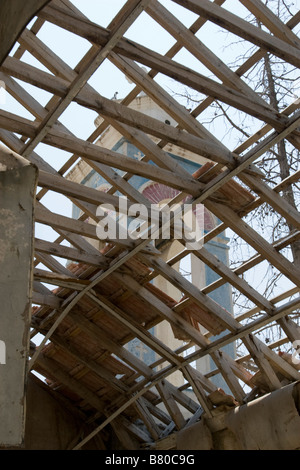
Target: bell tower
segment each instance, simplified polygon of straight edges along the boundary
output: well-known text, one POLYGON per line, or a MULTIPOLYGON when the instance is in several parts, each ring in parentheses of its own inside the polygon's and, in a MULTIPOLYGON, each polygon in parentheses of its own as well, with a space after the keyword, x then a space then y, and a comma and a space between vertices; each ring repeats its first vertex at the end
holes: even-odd
MULTIPOLYGON (((218 275, 194 254, 190 252, 180 260, 172 263, 172 267, 187 278, 193 284, 205 293, 209 286, 218 279, 218 275)), ((160 208, 169 203, 180 192, 175 189, 158 182, 150 181, 138 175, 130 175, 130 183, 146 200, 160 208)), ((105 148, 113 150, 133 159, 140 160, 147 158, 135 144, 120 133, 113 126, 109 126, 100 137, 97 144, 105 148)), ((105 192, 110 189, 110 184, 98 173, 81 160, 69 173, 68 179, 105 192)), ((188 173, 193 174, 208 163, 206 159, 169 143, 163 150, 172 156, 175 161, 188 173)), ((149 97, 142 92, 130 105, 133 109, 160 120, 165 124, 176 126, 176 122, 149 97)), ((151 333, 168 345, 172 350, 183 349, 183 355, 187 355, 194 351, 194 346, 189 347, 182 339, 178 338, 167 321, 163 321, 151 329, 151 333)), ((228 266, 229 240, 223 232, 205 243, 206 250, 228 266)), ((155 364, 156 371, 165 365, 159 361, 154 351, 142 344, 136 338, 127 345, 132 353, 149 365, 155 364)), ((184 301, 184 294, 161 275, 157 275, 152 281, 153 285, 163 292, 165 297, 176 304, 184 301)), ((176 258, 183 249, 183 244, 176 240, 154 240, 153 243, 161 253, 161 258, 166 262, 176 258)), ((219 224, 218 219, 202 205, 198 205, 196 216, 198 224, 202 232, 202 238, 219 224)), ((231 287, 227 284, 223 284, 219 288, 210 290, 208 295, 229 312, 233 312, 231 287)), ((210 374, 215 367, 209 355, 202 359, 198 359, 193 365, 203 374, 210 374)), ((168 378, 176 387, 183 385, 184 381, 181 371, 177 371, 168 378)), ((220 375, 212 378, 216 385, 226 390, 227 386, 220 375)), ((224 348, 231 357, 235 356, 234 346, 230 344, 224 348)), ((74 206, 73 211, 73 217, 77 219, 80 215, 79 209, 74 206)), ((95 241, 95 246, 100 249, 105 243, 95 241)), ((101 124, 102 118, 98 117, 95 122, 96 127, 101 124)), ((204 335, 207 331, 200 326, 200 330, 204 335)), ((116 170, 122 176, 124 175, 120 170, 116 170)), ((180 306, 176 308, 180 311, 180 306)))

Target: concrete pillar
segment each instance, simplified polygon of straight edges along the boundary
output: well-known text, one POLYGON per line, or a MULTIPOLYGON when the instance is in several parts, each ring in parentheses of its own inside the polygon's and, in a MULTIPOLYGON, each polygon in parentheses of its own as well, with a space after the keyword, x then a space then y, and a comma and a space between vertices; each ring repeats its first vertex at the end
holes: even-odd
MULTIPOLYGON (((173 350, 175 350, 183 345, 182 341, 175 338, 171 327, 168 321, 164 320, 155 327, 155 336, 166 344, 173 350)), ((181 292, 162 276, 158 275, 154 280, 154 285, 167 295, 179 303, 181 296, 181 292)), ((165 261, 175 256, 182 248, 179 242, 176 240, 167 246, 162 252, 161 258, 165 261)), ((184 379, 182 374, 179 370, 168 377, 168 381, 177 387, 178 387, 184 384, 184 379)), ((171 266, 177 271, 179 271, 179 262, 171 266)), ((161 366, 156 368, 159 370, 165 367, 165 363, 161 366)))
POLYGON ((28 354, 31 312, 31 300, 33 253, 34 200, 37 182, 38 170, 26 160, 13 152, 0 145, 0 302, 0 339, 1 343, 0 354, 0 446, 6 447, 15 446, 21 446, 24 436, 26 371, 28 354))
POLYGON ((181 430, 175 434, 176 450, 280 450, 298 450, 300 446, 300 382, 298 381, 256 399, 246 404, 236 407, 232 407, 224 404, 215 409, 212 418, 203 415, 199 421, 186 429, 181 430))
POLYGON ((0 5, 0 16, 1 20, 0 27, 0 65, 9 53, 18 37, 21 33, 27 24, 41 8, 51 1, 49 0, 1 0, 0 5))

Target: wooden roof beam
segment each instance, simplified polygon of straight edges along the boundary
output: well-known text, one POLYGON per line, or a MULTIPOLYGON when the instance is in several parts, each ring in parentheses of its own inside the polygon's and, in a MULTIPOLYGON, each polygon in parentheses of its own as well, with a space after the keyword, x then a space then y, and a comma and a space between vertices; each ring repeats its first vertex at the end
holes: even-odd
POLYGON ((250 300, 264 310, 271 313, 273 309, 273 305, 263 296, 249 285, 244 279, 240 277, 232 270, 228 267, 220 260, 215 256, 208 252, 208 251, 204 246, 201 249, 193 251, 193 254, 201 260, 208 266, 216 272, 222 279, 222 284, 227 282, 229 283, 246 296, 250 300))
POLYGON ((99 252, 98 256, 94 254, 92 255, 83 251, 56 243, 50 242, 36 238, 34 243, 35 251, 40 253, 44 253, 65 259, 87 264, 101 268, 105 268, 108 264, 108 260, 99 252))
POLYGON ((44 294, 37 292, 33 291, 32 296, 32 302, 33 304, 37 304, 43 306, 48 306, 54 309, 59 310, 60 307, 62 302, 56 295, 52 294, 44 294))
POLYGON ((164 277, 182 292, 183 292, 187 295, 192 297, 193 301, 205 310, 209 312, 210 315, 214 316, 223 324, 224 328, 227 328, 231 331, 235 331, 240 327, 239 323, 235 321, 231 314, 225 309, 204 294, 195 286, 161 259, 156 259, 147 256, 145 258, 156 271, 164 277))
POLYGON ((297 67, 300 67, 300 53, 299 49, 274 36, 271 35, 247 22, 225 9, 207 0, 201 0, 201 3, 197 0, 172 0, 175 2, 206 18, 216 24, 234 34, 241 37, 246 40, 251 42, 261 48, 267 50, 275 55, 297 67))
POLYGON ((207 341, 202 334, 193 327, 178 314, 175 313, 171 308, 166 305, 152 293, 128 275, 115 272, 115 275, 121 283, 126 285, 128 288, 134 292, 140 297, 151 304, 153 308, 155 308, 161 316, 165 319, 172 325, 172 324, 178 328, 182 329, 185 333, 189 335, 192 341, 196 344, 202 349, 207 347, 207 341))
POLYGON ((234 231, 259 253, 261 254, 273 265, 295 284, 299 286, 300 284, 300 274, 298 269, 286 258, 275 250, 273 246, 271 245, 260 235, 236 214, 231 208, 227 207, 222 204, 212 203, 206 199, 205 205, 210 210, 218 217, 226 223, 234 231))
POLYGON ((298 211, 281 196, 277 192, 272 190, 269 186, 260 179, 248 174, 249 175, 239 174, 239 179, 245 183, 259 195, 262 200, 267 202, 270 206, 286 219, 287 223, 289 223, 296 229, 300 230, 300 215, 298 211))
MULTIPOLYGON (((87 91, 83 88, 73 100, 81 105, 94 110, 105 117, 109 117, 133 127, 142 130, 146 133, 162 139, 166 139, 170 142, 186 149, 190 151, 226 165, 234 165, 234 158, 231 152, 225 150, 207 139, 203 139, 163 123, 156 119, 105 98, 95 92, 87 91)), ((8 57, 0 69, 6 73, 45 90, 58 96, 63 96, 66 92, 69 83, 62 79, 55 77, 32 66, 15 60, 14 58, 8 57)))
POLYGON ((89 334, 98 342, 101 349, 106 349, 118 357, 127 364, 129 365, 129 367, 137 371, 143 376, 150 379, 153 374, 153 372, 149 366, 148 366, 125 348, 113 340, 109 338, 107 334, 103 332, 103 330, 94 323, 90 322, 87 318, 73 311, 69 313, 70 319, 84 331, 89 334))
POLYGON ((123 35, 151 0, 129 0, 118 14, 115 20, 116 22, 105 45, 95 51, 93 46, 87 54, 89 60, 86 66, 78 74, 65 94, 57 104, 42 121, 35 135, 24 147, 22 151, 22 156, 30 155, 31 152, 47 133, 52 126, 87 82, 91 75, 95 72, 118 42, 123 35))
MULTIPOLYGON (((57 130, 51 129, 43 139, 43 143, 80 155, 97 162, 119 168, 121 170, 130 171, 134 173, 176 188, 190 194, 197 194, 204 185, 196 181, 192 176, 188 177, 177 175, 170 171, 150 164, 132 159, 117 152, 112 151, 61 132, 57 130)), ((0 123, 1 127, 9 131, 21 133, 29 137, 35 134, 36 125, 31 121, 1 110, 0 115, 0 123)), ((107 198, 115 196, 106 195, 107 198)))
POLYGON ((85 401, 91 406, 102 414, 104 411, 104 406, 102 400, 94 393, 79 381, 70 376, 70 374, 62 369, 57 361, 44 355, 45 354, 40 354, 35 370, 39 372, 42 370, 47 371, 52 378, 62 384, 66 387, 71 391, 75 392, 81 399, 85 401))
MULTIPOLYGON (((239 331, 238 333, 229 335, 220 338, 213 343, 207 348, 207 352, 198 350, 188 359, 191 361, 198 358, 203 357, 209 351, 215 352, 221 347, 238 338, 246 335, 251 332, 254 327, 253 323, 250 328, 249 326, 243 328, 243 331, 239 331)), ((77 446, 73 449, 79 449, 95 435, 99 432, 136 400, 148 390, 157 379, 153 378, 153 381, 143 389, 135 396, 129 400, 121 406, 104 422, 100 425, 88 436, 77 446)), ((295 306, 300 304, 300 300, 299 298, 294 301, 277 309, 277 317, 283 316, 289 312, 289 310, 295 306)), ((269 317, 266 319, 260 319, 259 322, 255 322, 256 326, 261 325, 265 323, 270 321, 269 317)), ((165 372, 164 376, 170 375, 172 373, 177 369, 174 367, 165 372)), ((158 383, 161 379, 161 375, 157 382, 158 383)))
MULTIPOLYGON (((73 11, 78 16, 84 19, 88 18, 79 10, 68 0, 64 0, 62 4, 60 1, 59 5, 68 11, 69 10, 73 11)), ((121 103, 125 105, 130 104, 132 100, 136 97, 141 90, 140 86, 136 86, 128 95, 128 96, 122 99, 121 103)), ((189 29, 194 34, 208 21, 204 18, 198 18, 191 26, 189 29)), ((104 120, 100 125, 94 132, 89 140, 89 141, 93 141, 108 127, 108 123, 104 120)), ((182 48, 182 44, 177 42, 166 54, 167 57, 173 58, 182 48)), ((159 73, 152 69, 149 73, 149 77, 153 78, 159 73)), ((214 0, 215 4, 222 5, 225 0, 214 0)), ((221 143, 210 133, 212 140, 219 144, 221 143)), ((130 174, 124 174, 124 180, 128 180, 130 178, 130 174)), ((159 144, 161 148, 165 147, 163 143, 159 144)), ((113 52, 109 57, 110 59, 113 54, 113 52)), ((57 0, 54 3, 58 4, 57 0)))
MULTIPOLYGON (((6 85, 6 89, 28 110, 33 113, 37 120, 40 121, 47 115, 47 111, 12 78, 0 72, 0 78, 2 75, 6 85)), ((146 199, 137 191, 116 173, 111 167, 95 162, 85 161, 96 171, 103 176, 111 184, 132 200, 132 199, 137 200, 141 203, 146 204, 146 199)), ((32 52, 35 57, 47 57, 47 52, 51 57, 50 68, 52 63, 58 61, 61 66, 57 68, 62 71, 57 75, 63 77, 70 76, 74 78, 74 71, 70 68, 54 54, 39 40, 33 34, 34 41, 28 32, 25 36, 27 39, 24 44, 27 45, 27 49, 32 52), (36 48, 41 50, 41 53, 36 53, 36 48)), ((69 164, 65 164, 59 172, 60 175, 64 174, 67 170, 74 162, 74 158, 78 158, 73 155, 69 160, 69 164)), ((57 123, 62 131, 69 132, 64 126, 57 122, 57 123)), ((39 194, 39 198, 47 192, 46 190, 42 190, 39 194)), ((20 153, 22 147, 20 142, 18 148, 18 153, 20 153)), ((28 158, 32 161, 33 155, 32 153, 28 158)), ((43 62, 49 64, 49 59, 43 62)), ((35 157, 34 162, 36 161, 37 157, 35 157)), ((40 159, 41 163, 45 163, 40 159)), ((37 166, 41 168, 41 164, 37 166)))
MULTIPOLYGON (((260 119, 281 127, 283 123, 283 118, 279 118, 268 106, 259 106, 246 96, 239 92, 218 83, 168 58, 129 40, 121 40, 114 50, 116 53, 137 61, 162 73, 200 92, 211 96, 252 115, 260 119)), ((57 10, 50 6, 44 9, 41 14, 44 18, 81 36, 89 39, 97 44, 104 44, 109 31, 85 20, 81 19, 75 15, 57 10)))
POLYGON ((162 382, 157 384, 156 387, 162 399, 165 406, 168 411, 178 430, 184 427, 186 423, 186 421, 183 416, 167 385, 163 380, 162 382))
POLYGON ((144 328, 135 321, 127 314, 119 308, 99 294, 95 295, 89 293, 88 297, 93 300, 94 303, 102 308, 111 316, 116 319, 128 329, 145 344, 170 363, 174 363, 178 365, 182 362, 182 358, 172 351, 170 348, 157 338, 151 334, 144 328))
POLYGON ((270 8, 262 2, 258 0, 240 0, 241 3, 262 23, 277 37, 282 40, 285 41, 295 47, 300 49, 300 41, 296 34, 293 33, 273 12, 270 8))
POLYGON ((206 46, 200 40, 200 39, 185 27, 178 18, 177 18, 157 1, 155 0, 148 6, 146 11, 154 19, 176 39, 180 43, 212 72, 226 85, 240 91, 258 104, 271 107, 262 99, 233 71, 218 57, 206 46))

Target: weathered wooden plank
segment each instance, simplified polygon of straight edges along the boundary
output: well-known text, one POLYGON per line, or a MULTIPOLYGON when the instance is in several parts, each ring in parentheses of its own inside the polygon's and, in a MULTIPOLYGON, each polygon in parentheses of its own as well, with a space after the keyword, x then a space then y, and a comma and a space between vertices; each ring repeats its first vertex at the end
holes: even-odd
MULTIPOLYGON (((117 189, 131 200, 137 201, 142 204, 147 205, 147 199, 138 191, 129 184, 117 173, 109 166, 86 159, 86 161, 94 170, 100 174, 117 189)), ((6 84, 7 90, 29 111, 40 121, 47 113, 43 107, 13 79, 7 75, 0 72, 0 79, 2 77, 6 84)), ((72 164, 74 156, 69 159, 69 163, 64 166, 58 173, 54 169, 38 155, 34 152, 27 158, 33 163, 37 165, 39 169, 59 176, 63 175, 72 164)), ((8 131, 1 129, 0 134, 8 146, 15 151, 20 152, 23 146, 20 140, 15 137, 12 133, 9 135, 8 131)), ((74 203, 90 216, 94 218, 96 208, 89 207, 89 204, 81 204, 73 200, 74 203)), ((59 124, 59 130, 70 133, 65 127, 58 122, 54 127, 59 124)), ((42 190, 39 194, 38 198, 40 199, 41 195, 45 195, 46 190, 42 190)), ((34 35, 35 41, 38 39, 34 35)))
POLYGON ((144 377, 150 378, 153 374, 153 372, 150 367, 149 367, 140 360, 126 349, 118 344, 107 336, 96 324, 91 322, 83 316, 73 311, 69 313, 70 318, 81 328, 89 334, 98 341, 100 347, 104 349, 108 349, 112 353, 119 357, 133 369, 140 372, 144 377))
POLYGON ((180 43, 198 59, 226 85, 240 91, 259 105, 264 107, 268 107, 267 103, 262 100, 245 82, 240 79, 238 75, 234 72, 217 56, 206 46, 201 42, 199 38, 185 27, 178 18, 177 18, 157 1, 153 1, 147 8, 147 12, 165 29, 176 38, 176 40, 180 43))
POLYGON ((268 360, 276 371, 280 372, 284 376, 291 380, 300 380, 300 373, 290 364, 286 361, 279 355, 275 353, 272 349, 267 346, 257 337, 252 336, 252 340, 268 360))
MULTIPOLYGON (((67 196, 87 202, 96 206, 108 204, 114 207, 116 211, 118 211, 119 205, 119 197, 112 195, 108 194, 103 191, 99 191, 95 188, 91 188, 56 175, 53 175, 42 170, 39 173, 39 186, 44 187, 53 191, 58 192, 67 196)), ((128 209, 133 204, 128 200, 128 209)), ((150 204, 148 201, 147 207, 150 209, 150 204)))
POLYGON ((208 252, 203 246, 200 250, 193 251, 193 254, 200 259, 209 266, 217 273, 221 276, 224 282, 228 282, 235 287, 241 292, 245 295, 256 304, 267 311, 272 311, 273 305, 263 296, 248 284, 244 279, 240 277, 233 271, 223 263, 214 255, 208 252))
POLYGON ((190 173, 182 167, 183 166, 174 159, 166 152, 164 151, 158 146, 148 136, 138 129, 132 127, 122 123, 106 118, 107 121, 125 137, 137 147, 140 151, 144 153, 145 157, 143 159, 151 160, 156 163, 159 167, 173 171, 175 174, 183 176, 190 179, 191 177, 190 173))
POLYGON ((236 400, 241 404, 242 404, 245 396, 245 392, 243 391, 242 387, 239 382, 238 379, 233 372, 231 368, 229 363, 227 362, 226 357, 223 356, 222 351, 218 351, 212 355, 212 357, 215 363, 232 393, 236 400))
MULTIPOLYGON (((59 69, 58 75, 67 80, 72 81, 76 75, 74 71, 57 56, 41 41, 34 35, 28 32, 22 36, 22 40, 28 48, 31 53, 54 73, 59 69), (43 50, 46 54, 41 54, 43 50)), ((173 169, 179 168, 177 172, 188 175, 182 166, 177 163, 167 154, 158 148, 148 137, 137 130, 131 128, 131 132, 128 132, 130 139, 133 138, 132 131, 135 135, 139 132, 138 136, 133 141, 141 151, 147 154, 158 156, 159 165, 166 168, 173 169), (166 160, 168 164, 166 167, 166 160)), ((177 118, 185 111, 186 117, 193 129, 197 129, 198 133, 205 136, 209 134, 201 124, 190 116, 188 112, 174 100, 173 101, 181 112, 176 112, 177 118)), ((145 74, 152 84, 152 87, 156 87, 156 92, 151 95, 156 102, 158 97, 157 88, 159 88, 164 97, 167 102, 167 111, 170 111, 170 102, 172 99, 167 93, 145 74)), ((115 172, 113 177, 107 179, 115 186, 117 177, 120 184, 120 178, 115 172)), ((111 52, 110 61, 115 57, 118 63, 125 60, 111 52)), ((104 174, 111 173, 111 169, 102 165, 101 170, 104 174)), ((128 186, 123 178, 123 184, 119 186, 124 187, 128 190, 128 186)), ((140 69, 131 60, 131 66, 138 70, 140 69)), ((142 196, 137 192, 135 199, 141 200, 142 196)), ((87 88, 95 92, 88 84, 87 88)), ((116 120, 111 123, 116 127, 116 120)), ((127 66, 127 75, 129 66, 127 66)), ((133 192, 133 187, 130 191, 133 192)))
MULTIPOLYGON (((253 102, 237 91, 232 90, 232 88, 226 89, 225 85, 221 86, 212 80, 185 67, 161 55, 128 40, 121 40, 114 50, 115 52, 130 58, 146 65, 174 78, 180 82, 195 89, 200 92, 212 96, 217 99, 224 100, 227 104, 235 106, 244 111, 251 113, 260 119, 264 120, 268 112, 267 106, 265 110, 264 117, 260 114, 259 107, 253 108, 253 102)), ((46 7, 42 13, 43 17, 65 28, 99 44, 105 44, 105 38, 110 32, 86 20, 81 19, 74 15, 51 7, 46 7)), ((281 124, 272 112, 269 117, 273 123, 281 124)))
MULTIPOLYGON (((130 109, 126 106, 99 96, 97 92, 92 92, 83 88, 74 99, 77 103, 94 110, 105 117, 109 117, 129 125, 161 139, 165 139, 190 151, 224 164, 234 164, 234 158, 232 154, 209 140, 187 133, 159 121, 136 110, 130 109)), ((13 58, 8 57, 0 69, 8 74, 44 89, 58 96, 64 96, 70 83, 58 77, 55 77, 30 65, 18 61, 13 58)))
MULTIPOLYGON (((112 427, 112 428, 123 447, 127 450, 138 450, 139 448, 139 442, 129 433, 127 428, 121 420, 117 417, 110 423, 112 427)), ((79 443, 79 447, 80 449, 80 445, 79 443)), ((98 433, 94 434, 97 435, 98 433)), ((77 450, 79 449, 74 448, 77 450)))
POLYGON ((50 271, 38 268, 34 268, 34 279, 43 282, 57 286, 65 287, 69 289, 78 290, 82 290, 88 285, 88 281, 79 279, 72 276, 72 275, 68 276, 68 275, 50 271))
MULTIPOLYGON (((257 254, 244 262, 239 266, 232 271, 238 275, 242 275, 243 273, 257 265, 265 259, 261 254, 257 254)), ((271 244, 277 252, 289 245, 296 239, 300 237, 300 232, 295 232, 290 235, 279 240, 272 244, 271 244)), ((219 287, 225 283, 225 279, 221 278, 202 289, 204 293, 208 293, 219 287)), ((259 311, 259 307, 257 311, 259 311)), ((273 304, 273 299, 272 302, 273 304)))
POLYGON ((48 306, 54 309, 58 310, 60 307, 62 302, 58 297, 53 294, 52 295, 48 294, 43 294, 36 292, 33 291, 32 296, 32 303, 44 306, 48 306))
POLYGON ((187 366, 182 369, 182 370, 185 377, 187 379, 191 386, 202 408, 206 413, 208 417, 212 417, 211 411, 212 407, 211 402, 210 404, 205 393, 199 381, 194 377, 193 373, 193 369, 191 366, 187 366))
POLYGON ((37 252, 45 253, 62 258, 67 260, 71 260, 88 264, 101 268, 105 268, 108 264, 108 260, 104 256, 100 254, 96 255, 95 254, 91 255, 87 253, 82 250, 79 250, 55 243, 50 242, 36 238, 34 245, 37 252))
POLYGON ((150 413, 145 401, 143 397, 141 397, 135 402, 135 406, 140 416, 147 428, 153 439, 156 440, 158 439, 160 434, 160 430, 157 424, 150 413))
POLYGON ((222 147, 219 141, 192 116, 185 107, 181 105, 169 94, 147 73, 132 60, 116 54, 112 52, 109 58, 111 62, 128 76, 139 86, 144 90, 147 95, 163 109, 183 128, 193 135, 208 139, 217 145, 222 147))
POLYGON ((152 258, 147 258, 148 262, 150 262, 151 266, 164 277, 176 287, 189 296, 201 307, 215 317, 219 322, 223 324, 224 328, 228 328, 231 332, 237 330, 240 326, 228 311, 204 294, 195 286, 177 272, 161 259, 156 260, 152 258))
MULTIPOLYGON (((74 5, 68 0, 64 0, 62 5, 61 1, 58 6, 63 8, 67 11, 71 10, 79 17, 84 19, 88 19, 81 11, 74 7, 74 5)), ((198 18, 191 26, 188 30, 194 34, 205 24, 207 20, 203 18, 198 18)), ((140 87, 136 85, 135 89, 130 92, 127 97, 122 100, 122 104, 128 105, 138 94, 140 91, 140 87)), ((173 58, 182 48, 182 43, 177 41, 166 54, 166 57, 173 58)), ((211 140, 219 145, 223 146, 207 129, 200 125, 202 129, 211 140)), ((97 135, 104 131, 108 124, 104 121, 99 128, 99 132, 97 135)), ((152 78, 156 76, 158 72, 151 70, 148 75, 152 78)), ((225 0, 214 0, 216 4, 221 5, 223 4, 225 0)), ((113 51, 108 58, 111 59, 115 55, 113 51)), ((163 144, 160 143, 159 146, 163 147, 163 144)), ((141 88, 144 89, 144 86, 141 88)), ((128 73, 128 67, 127 70, 128 73)))
MULTIPOLYGON (((56 130, 49 130, 48 134, 43 139, 44 143, 81 155, 89 159, 127 171, 171 186, 184 191, 190 194, 198 194, 203 185, 192 178, 188 178, 184 176, 177 175, 170 171, 162 168, 121 155, 121 154, 82 140, 56 130)), ((36 129, 36 125, 30 121, 7 112, 1 110, 0 117, 0 126, 9 131, 20 133, 29 137, 34 135, 36 129)), ((105 197, 109 198, 109 194, 105 197)))
POLYGON ((39 370, 39 366, 44 370, 48 372, 51 377, 61 383, 79 396, 93 407, 93 408, 102 413, 104 410, 103 402, 96 394, 91 391, 79 381, 70 376, 69 374, 61 369, 58 362, 51 358, 47 357, 41 353, 39 356, 38 361, 37 369, 39 370))
POLYGON ((253 335, 249 335, 243 338, 244 343, 251 355, 258 367, 265 380, 266 383, 270 391, 272 391, 281 388, 281 384, 274 370, 265 356, 260 347, 260 343, 257 343, 254 339, 253 335))
MULTIPOLYGON (((93 224, 82 222, 82 221, 57 214, 44 209, 43 206, 38 206, 36 209, 35 217, 35 221, 45 225, 51 226, 54 230, 61 230, 69 232, 89 238, 100 242, 97 232, 97 226, 93 224)), ((112 239, 108 236, 105 241, 107 243, 111 242, 121 246, 128 249, 132 249, 135 248, 136 244, 135 240, 131 240, 128 238, 116 238, 112 239)), ((142 248, 142 251, 153 252, 153 247, 150 246, 142 248)), ((97 253, 99 256, 99 251, 97 253)))
POLYGON ((44 253, 37 253, 35 252, 36 261, 43 263, 47 268, 56 273, 58 273, 66 275, 70 277, 76 278, 76 276, 68 269, 64 266, 57 260, 51 255, 44 253))
POLYGON ((85 57, 85 64, 80 69, 76 77, 68 88, 66 93, 49 112, 40 124, 36 134, 30 141, 25 144, 22 153, 23 156, 30 155, 31 152, 47 133, 49 128, 54 124, 59 117, 65 110, 85 84, 106 58, 127 30, 151 0, 137 0, 128 3, 121 9, 115 18, 108 38, 105 44, 98 48, 92 46, 85 57))
POLYGON ((91 298, 96 304, 100 306, 112 316, 115 318, 127 328, 134 334, 143 342, 148 346, 170 362, 179 365, 183 359, 175 354, 170 348, 157 338, 149 333, 149 332, 135 321, 128 315, 119 308, 117 307, 111 302, 98 294, 97 297, 88 293, 89 298, 91 298))
POLYGON ((240 174, 239 177, 242 181, 249 185, 263 200, 267 202, 280 214, 285 218, 287 222, 291 224, 296 229, 300 230, 300 215, 298 211, 287 202, 284 198, 279 195, 274 191, 266 184, 261 180, 251 175, 240 174))
POLYGON ((64 350, 78 361, 84 365, 87 369, 92 371, 96 374, 107 383, 114 389, 123 394, 129 392, 129 387, 121 381, 114 376, 115 375, 102 365, 97 362, 76 349, 68 339, 64 339, 55 333, 51 337, 51 342, 64 350))
POLYGON ((167 387, 169 391, 177 402, 182 406, 192 413, 196 412, 198 408, 198 404, 194 399, 190 397, 179 388, 178 388, 170 382, 169 382, 165 379, 164 378, 164 382, 167 387))
POLYGON ((116 277, 131 290, 137 294, 142 298, 151 304, 158 312, 164 318, 176 327, 182 329, 199 347, 204 348, 208 345, 207 341, 202 334, 198 331, 190 324, 183 319, 180 315, 175 313, 175 312, 161 301, 153 294, 151 292, 141 285, 131 277, 125 274, 114 273, 116 277))
POLYGON ((283 318, 282 318, 277 321, 289 339, 292 343, 300 340, 300 328, 292 319, 287 316, 283 318))
POLYGON ((230 208, 222 204, 212 203, 206 199, 205 203, 206 207, 214 213, 229 226, 250 245, 268 260, 272 264, 280 270, 286 277, 299 286, 300 284, 300 274, 298 269, 286 258, 281 254, 277 252, 275 248, 271 245, 242 219, 230 208))
POLYGON ((295 47, 300 48, 300 41, 296 34, 293 33, 280 19, 267 5, 260 1, 256 0, 240 0, 243 5, 252 13, 256 16, 256 18, 264 24, 274 35, 290 44, 295 47))
POLYGON ((122 415, 118 418, 117 419, 117 423, 121 423, 127 431, 128 432, 129 430, 129 435, 132 434, 138 441, 143 443, 143 444, 151 442, 151 436, 149 432, 147 432, 147 430, 142 428, 134 423, 128 419, 123 415, 122 415))
POLYGON ((269 34, 225 9, 207 0, 200 1, 196 0, 173 0, 177 3, 204 17, 218 25, 220 25, 232 33, 237 35, 248 41, 249 41, 264 49, 268 50, 282 59, 299 68, 300 62, 300 55, 298 49, 276 37, 269 34))
POLYGON ((178 430, 184 427, 186 423, 186 421, 183 416, 180 410, 169 389, 167 385, 164 381, 162 381, 156 385, 156 387, 158 391, 159 392, 164 404, 176 426, 178 430))

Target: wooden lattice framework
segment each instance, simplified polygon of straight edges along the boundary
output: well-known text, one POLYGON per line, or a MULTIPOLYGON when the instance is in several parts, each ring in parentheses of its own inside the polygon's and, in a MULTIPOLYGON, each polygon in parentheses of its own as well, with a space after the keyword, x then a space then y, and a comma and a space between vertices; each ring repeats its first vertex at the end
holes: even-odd
POLYGON ((300 271, 283 253, 283 249, 299 238, 299 214, 279 194, 285 184, 298 182, 299 173, 293 174, 277 187, 271 188, 255 164, 257 159, 284 138, 299 149, 299 99, 289 105, 283 113, 278 113, 243 81, 242 76, 268 52, 298 68, 300 64, 300 39, 292 32, 300 20, 299 12, 285 25, 259 0, 239 0, 266 28, 260 29, 228 11, 224 0, 196 0, 174 1, 199 16, 189 30, 156 0, 128 0, 106 29, 87 19, 69 0, 52 0, 38 14, 31 26, 23 31, 18 40, 19 45, 2 64, 0 74, 8 92, 33 116, 32 120, 0 110, 0 139, 5 145, 37 166, 39 174, 35 213, 36 223, 50 225, 59 235, 55 241, 35 239, 34 303, 32 339, 38 332, 45 336, 40 346, 32 349, 29 367, 47 377, 48 384, 72 404, 95 429, 95 435, 104 431, 111 423, 125 446, 124 430, 135 436, 143 447, 194 423, 202 413, 212 416, 222 397, 210 377, 220 372, 231 390, 233 406, 300 379, 299 371, 276 352, 277 344, 264 344, 254 333, 263 326, 276 322, 283 332, 282 344, 300 340, 299 330, 289 316, 299 308, 300 271), (179 202, 190 194, 192 204, 203 203, 222 223, 204 236, 204 244, 195 255, 221 276, 218 281, 200 290, 171 267, 188 253, 182 240, 182 252, 174 259, 163 261, 148 239, 136 242, 113 242, 100 253, 87 240, 96 238, 95 225, 84 223, 89 217, 97 223, 96 208, 103 202, 115 202, 118 190, 132 202, 147 203, 142 195, 130 184, 133 173, 177 189, 180 193, 173 202, 179 202), (201 125, 201 114, 216 99, 260 120, 262 127, 234 151, 230 151, 201 125), (252 55, 235 73, 200 42, 196 34, 209 20, 257 47, 252 55), (90 48, 74 70, 43 43, 38 34, 47 21, 90 41, 90 48), (256 254, 233 271, 209 254, 204 245, 228 227, 255 250, 256 254), (144 10, 174 37, 174 45, 164 56, 126 38, 126 32, 144 10), (242 217, 266 202, 293 227, 291 234, 272 245, 245 223, 242 217), (137 85, 119 102, 105 98, 87 83, 94 72, 108 59, 137 85), (243 274, 265 260, 280 271, 295 286, 276 298, 267 299, 243 279, 243 274), (73 134, 58 120, 72 102, 97 112, 104 120, 85 142, 73 134), (227 282, 250 299, 254 307, 236 319, 210 298, 208 293, 227 282), (206 98, 191 114, 154 80, 157 74, 163 74, 204 94, 206 98), (112 126, 141 150, 145 156, 138 162, 94 144, 108 126, 112 126), (81 158, 112 185, 106 194, 65 179, 69 169, 81 158), (163 149, 170 143, 204 157, 211 163, 204 172, 191 176, 163 149), (148 95, 178 123, 177 127, 165 124, 131 109, 129 105, 141 91, 148 95), (49 191, 58 192, 80 208, 83 214, 78 221, 50 211, 43 199, 49 191), (148 328, 166 319, 177 333, 188 342, 186 346, 174 351, 149 333, 148 328), (135 336, 161 356, 155 364, 145 365, 123 346, 135 336), (49 165, 36 149, 40 142, 68 152, 72 155, 58 171, 49 165), (164 277, 184 294, 184 300, 174 304, 148 283, 157 275, 164 277), (184 47, 208 68, 216 79, 209 78, 177 62, 174 57, 184 47), (235 360, 221 352, 221 347, 241 338, 249 354, 235 360), (205 377, 191 366, 192 361, 210 354, 216 366, 215 372, 205 377), (22 86, 22 81, 45 90, 53 96, 45 106, 36 101, 22 86), (187 384, 177 389, 168 382, 168 376, 180 369, 187 384), (38 61, 35 67, 21 60, 27 50, 38 61), (239 198, 237 181, 247 186, 248 199, 239 198), (194 343, 196 351, 188 357, 182 353, 194 343), (184 393, 189 386, 195 392, 193 400, 184 393), (209 331, 203 335, 196 325, 202 323, 209 331), (56 290, 48 290, 42 283, 56 285, 56 290), (257 366, 255 374, 248 366, 251 360, 257 366), (181 407, 190 413, 190 419, 184 418, 181 407), (137 427, 137 418, 143 421, 144 427, 137 427), (49 270, 38 269, 39 263, 44 264, 49 270), (75 264, 65 265, 64 260, 73 260, 75 264), (244 383, 251 389, 250 393, 244 391, 244 383), (125 171, 122 177, 113 168, 125 171), (165 403, 166 411, 161 410, 159 403, 165 403), (224 332, 216 339, 214 334, 224 332), (151 69, 147 73, 142 65, 151 69))

